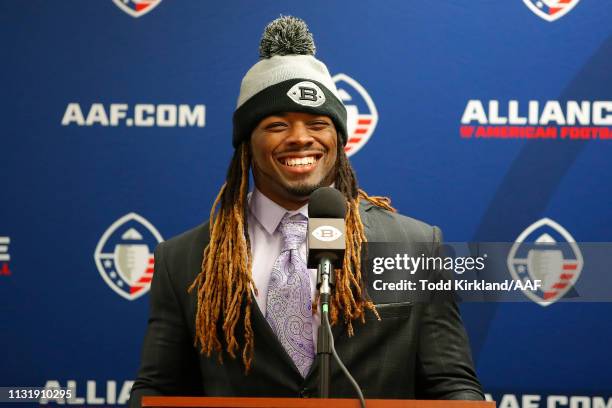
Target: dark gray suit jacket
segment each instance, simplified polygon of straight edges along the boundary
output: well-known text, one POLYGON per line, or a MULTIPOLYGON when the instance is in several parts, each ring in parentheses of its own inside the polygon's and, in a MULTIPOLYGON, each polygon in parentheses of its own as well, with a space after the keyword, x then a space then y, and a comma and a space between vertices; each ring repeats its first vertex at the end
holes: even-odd
MULTIPOLYGON (((142 395, 301 397, 317 396, 317 361, 304 380, 267 323, 255 301, 252 305, 252 323, 255 336, 255 351, 253 369, 246 376, 240 358, 233 359, 226 355, 221 366, 216 357, 206 358, 194 347, 196 303, 195 293, 188 294, 187 289, 200 271, 203 251, 209 240, 209 229, 206 223, 159 245, 155 252, 155 271, 151 289, 149 322, 143 346, 141 367, 132 389, 130 407, 139 407, 142 395)), ((342 324, 333 327, 337 352, 361 387, 365 398, 423 399, 483 399, 483 394, 473 368, 467 337, 456 305, 451 302, 425 304, 399 301, 376 306, 383 321, 377 321, 374 315, 368 312, 365 324, 354 323, 355 335, 349 339, 342 324)), ((367 203, 360 208, 368 242, 429 243, 432 254, 439 247, 441 239, 440 230, 413 219, 386 211, 367 203)), ((332 361, 331 396, 354 398, 354 392, 338 367, 332 361)), ((243 339, 241 323, 237 327, 237 339, 243 339)))

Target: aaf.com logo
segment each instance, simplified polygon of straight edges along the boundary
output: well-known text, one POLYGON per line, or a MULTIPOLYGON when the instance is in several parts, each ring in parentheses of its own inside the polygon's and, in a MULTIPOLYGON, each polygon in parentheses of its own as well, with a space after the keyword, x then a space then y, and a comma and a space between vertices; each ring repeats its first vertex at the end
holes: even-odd
POLYGON ((116 220, 103 234, 95 250, 94 257, 96 265, 100 274, 109 287, 119 295, 128 300, 134 300, 147 293, 150 287, 154 271, 154 257, 153 253, 156 246, 163 241, 162 236, 150 222, 140 215, 134 213, 130 213, 116 220))
POLYGON ((125 103, 112 103, 108 104, 94 103, 88 106, 82 106, 77 102, 72 102, 67 105, 61 121, 62 126, 109 126, 114 127, 118 126, 137 127, 195 127, 204 128, 206 121, 206 109, 204 104, 191 105, 185 104, 137 104, 131 106, 125 103))
POLYGON ((525 103, 514 100, 505 101, 493 100, 485 101, 474 99, 468 101, 463 112, 459 129, 460 136, 465 139, 542 139, 565 140, 612 140, 612 101, 599 100, 593 101, 584 100, 580 101, 568 101, 564 102, 553 100, 542 102, 535 100, 530 100, 525 103))

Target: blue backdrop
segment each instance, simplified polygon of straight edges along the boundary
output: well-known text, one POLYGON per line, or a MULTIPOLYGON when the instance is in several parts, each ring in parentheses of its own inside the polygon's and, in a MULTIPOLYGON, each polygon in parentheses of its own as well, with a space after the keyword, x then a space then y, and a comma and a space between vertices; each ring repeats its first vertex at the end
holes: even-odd
MULTIPOLYGON (((612 241, 612 140, 606 134, 612 129, 612 5, 608 0, 404 1, 365 2, 199 1, 0 1, 2 153, 0 161, 0 295, 2 302, 0 385, 43 385, 50 381, 76 385, 80 405, 121 405, 135 375, 148 312, 147 265, 124 263, 114 243, 141 243, 132 247, 152 249, 158 240, 168 238, 206 220, 231 156, 231 119, 242 76, 257 60, 259 39, 264 26, 282 13, 305 18, 314 34, 319 56, 338 79, 346 104, 352 106, 354 152, 350 157, 362 188, 372 194, 389 195, 400 212, 441 227, 447 241, 512 241, 534 222, 546 217, 558 222, 577 242, 612 241), (537 132, 539 128, 554 127, 557 138, 484 137, 488 132, 537 132), (569 100, 588 105, 572 124, 569 100), (524 124, 530 101, 540 103, 536 118, 524 124), (462 123, 470 100, 484 108, 462 123), (596 135, 585 140, 569 137, 583 128, 596 135), (517 101, 519 113, 513 117, 509 101, 517 101), (489 101, 498 101, 500 120, 489 101), (115 223, 132 212, 127 224, 115 223)), ((571 406, 596 407, 612 398, 611 303, 554 303, 546 308, 528 300, 519 304, 464 304, 462 310, 471 341, 477 370, 486 392, 505 406, 571 406)))

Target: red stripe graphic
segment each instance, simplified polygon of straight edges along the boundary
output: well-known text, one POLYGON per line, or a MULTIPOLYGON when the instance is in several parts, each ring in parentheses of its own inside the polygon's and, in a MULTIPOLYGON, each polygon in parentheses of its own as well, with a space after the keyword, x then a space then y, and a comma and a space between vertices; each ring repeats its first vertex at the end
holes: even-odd
POLYGON ((10 276, 11 274, 11 270, 10 272, 8 263, 4 263, 2 266, 2 268, 0 271, 0 275, 6 276, 10 276))
POLYGON ((146 283, 150 282, 152 278, 153 272, 148 272, 144 274, 143 274, 137 282, 138 283, 146 283))
POLYGON ((558 292, 554 291, 550 291, 552 292, 545 292, 544 295, 544 299, 547 300, 556 296, 558 292))
POLYGON ((576 270, 577 268, 577 264, 575 263, 566 263, 563 265, 563 269, 566 270, 576 270))
POLYGON ((130 293, 133 294, 141 290, 150 284, 154 270, 153 266, 154 264, 154 258, 152 255, 149 259, 149 264, 145 272, 136 283, 135 285, 130 288, 130 293))
MULTIPOLYGON (((565 289, 571 284, 568 281, 572 279, 575 273, 562 273, 559 277, 559 281, 553 285, 552 289, 559 289, 557 290, 565 289)), ((548 300, 557 296, 559 292, 555 290, 550 290, 552 291, 545 292, 543 296, 544 300, 548 300)), ((577 269, 577 264, 573 263, 574 264, 565 264, 563 267, 564 270, 573 270, 577 269)))
POLYGON ((358 121, 358 125, 365 125, 370 124, 372 120, 370 119, 359 119, 358 121))

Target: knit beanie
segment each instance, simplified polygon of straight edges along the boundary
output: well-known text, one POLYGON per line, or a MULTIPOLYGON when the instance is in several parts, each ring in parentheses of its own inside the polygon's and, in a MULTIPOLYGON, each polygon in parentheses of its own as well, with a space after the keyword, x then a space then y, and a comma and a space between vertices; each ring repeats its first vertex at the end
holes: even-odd
POLYGON ((283 16, 271 22, 265 29, 259 47, 260 60, 247 72, 242 81, 236 109, 233 116, 233 146, 237 147, 244 141, 249 140, 252 130, 267 116, 284 112, 301 112, 327 116, 331 118, 337 130, 341 143, 346 146, 347 138, 347 130, 346 125, 347 113, 334 83, 325 64, 315 58, 315 47, 312 35, 304 21, 293 16, 283 16))

